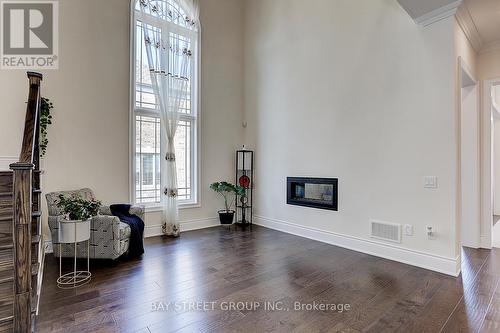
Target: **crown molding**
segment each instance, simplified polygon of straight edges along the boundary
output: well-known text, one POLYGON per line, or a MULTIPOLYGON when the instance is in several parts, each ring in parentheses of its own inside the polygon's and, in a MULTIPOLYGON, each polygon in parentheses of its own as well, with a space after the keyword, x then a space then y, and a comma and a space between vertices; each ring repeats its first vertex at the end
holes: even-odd
POLYGON ((484 46, 478 30, 470 13, 466 5, 459 7, 456 14, 456 18, 459 25, 472 46, 476 52, 480 52, 484 46))
POLYGON ((462 4, 463 0, 459 0, 442 7, 441 7, 419 17, 415 18, 415 22, 421 26, 425 27, 442 20, 455 15, 460 5, 462 4))

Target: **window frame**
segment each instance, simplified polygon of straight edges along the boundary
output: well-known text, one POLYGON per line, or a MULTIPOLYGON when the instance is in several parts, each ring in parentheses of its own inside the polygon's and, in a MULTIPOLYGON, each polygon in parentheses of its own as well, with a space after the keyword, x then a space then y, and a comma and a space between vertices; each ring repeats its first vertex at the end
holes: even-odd
MULTIPOLYGON (((201 72, 201 26, 199 22, 197 24, 197 31, 192 31, 182 27, 177 26, 173 23, 167 22, 165 23, 172 26, 171 31, 187 35, 191 38, 193 57, 191 72, 193 75, 191 82, 191 114, 181 114, 179 121, 186 121, 191 123, 191 136, 190 138, 191 146, 191 200, 178 200, 179 209, 196 208, 201 207, 200 183, 200 132, 201 110, 200 106, 201 84, 200 76, 201 72)), ((136 28, 137 22, 143 14, 136 11, 136 3, 140 0, 131 0, 130 5, 130 76, 129 117, 129 198, 131 203, 145 206, 147 212, 161 211, 163 209, 161 202, 149 203, 137 203, 136 198, 136 118, 137 115, 153 117, 158 117, 159 113, 153 110, 136 106, 136 45, 137 39, 136 28)), ((160 19, 151 16, 151 20, 146 23, 152 23, 160 19)), ((164 145, 163 141, 159 144, 164 145)))

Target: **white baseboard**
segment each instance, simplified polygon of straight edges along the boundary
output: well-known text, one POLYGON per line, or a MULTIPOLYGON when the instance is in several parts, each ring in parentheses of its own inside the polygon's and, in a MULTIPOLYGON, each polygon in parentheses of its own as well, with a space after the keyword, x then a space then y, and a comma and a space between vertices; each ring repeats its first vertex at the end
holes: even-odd
MULTIPOLYGON (((183 221, 182 220, 180 224, 181 232, 183 232, 201 229, 213 227, 220 225, 218 218, 214 217, 212 218, 208 218, 192 220, 183 221)), ((145 226, 144 235, 145 238, 153 237, 162 235, 162 225, 154 225, 152 226, 145 226)))
POLYGON ((162 226, 160 225, 156 225, 152 226, 145 226, 144 233, 144 238, 148 238, 162 235, 162 226))
POLYGON ((500 248, 500 240, 499 240, 494 237, 488 236, 483 236, 482 234, 481 239, 481 248, 485 249, 500 248))
POLYGON ((491 249, 493 245, 492 243, 491 236, 480 235, 480 248, 487 249, 491 249))
POLYGON ((368 239, 360 238, 304 226, 275 219, 261 216, 255 216, 255 224, 299 236, 330 244, 360 252, 384 258, 427 269, 457 277, 460 273, 460 255, 456 258, 451 258, 409 249, 368 239))

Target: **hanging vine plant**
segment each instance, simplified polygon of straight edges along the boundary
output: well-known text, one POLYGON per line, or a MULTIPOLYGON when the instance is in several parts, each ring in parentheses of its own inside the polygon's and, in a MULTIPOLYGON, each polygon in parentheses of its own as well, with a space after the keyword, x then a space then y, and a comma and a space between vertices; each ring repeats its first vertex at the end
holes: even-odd
POLYGON ((54 107, 52 102, 47 98, 42 97, 41 100, 40 126, 40 138, 39 142, 40 150, 41 157, 43 157, 46 153, 48 143, 47 130, 48 126, 52 124, 52 118, 51 111, 54 107))

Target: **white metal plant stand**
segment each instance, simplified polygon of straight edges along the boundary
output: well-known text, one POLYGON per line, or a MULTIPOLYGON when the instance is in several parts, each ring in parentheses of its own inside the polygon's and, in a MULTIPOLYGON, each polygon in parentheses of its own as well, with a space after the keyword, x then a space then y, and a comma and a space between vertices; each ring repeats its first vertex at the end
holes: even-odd
POLYGON ((83 285, 89 282, 91 278, 91 274, 89 268, 90 233, 90 219, 83 221, 67 221, 60 219, 58 223, 59 229, 59 277, 57 280, 58 287, 62 289, 72 289, 83 285), (72 272, 62 274, 62 243, 67 244, 74 244, 74 268, 72 272), (87 271, 77 270, 77 243, 87 241, 87 271))

